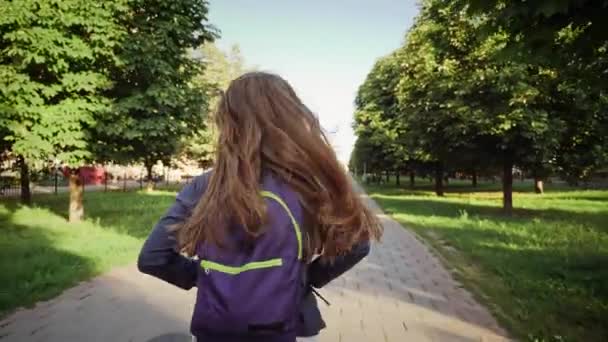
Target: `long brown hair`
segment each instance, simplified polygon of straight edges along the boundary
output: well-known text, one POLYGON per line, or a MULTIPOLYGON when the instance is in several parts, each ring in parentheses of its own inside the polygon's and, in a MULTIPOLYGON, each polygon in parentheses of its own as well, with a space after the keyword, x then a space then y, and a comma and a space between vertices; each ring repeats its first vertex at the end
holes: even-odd
POLYGON ((354 190, 349 178, 337 158, 315 115, 302 103, 290 85, 279 76, 262 72, 251 72, 233 80, 219 102, 214 118, 219 132, 215 164, 206 191, 190 217, 178 229, 178 239, 182 251, 190 255, 194 255, 197 245, 203 242, 221 245, 228 221, 241 224, 249 235, 254 238, 260 234, 266 219, 266 205, 260 194, 260 182, 263 170, 272 172, 293 188, 300 196, 301 203, 306 213, 306 237, 305 252, 308 257, 317 252, 323 251, 323 258, 329 260, 351 249, 353 245, 363 240, 381 238, 382 228, 374 214, 364 205, 354 190))

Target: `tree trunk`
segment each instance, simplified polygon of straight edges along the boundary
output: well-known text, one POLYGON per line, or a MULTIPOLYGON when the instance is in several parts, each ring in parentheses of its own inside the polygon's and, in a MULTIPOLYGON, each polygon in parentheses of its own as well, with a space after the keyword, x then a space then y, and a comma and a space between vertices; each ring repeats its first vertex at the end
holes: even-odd
POLYGON ((534 180, 535 189, 535 193, 539 194, 543 194, 544 192, 544 186, 542 178, 538 177, 535 177, 534 180))
POLYGON ((24 157, 20 156, 19 158, 20 174, 20 184, 21 188, 20 195, 21 203, 27 205, 31 205, 30 177, 29 167, 24 157))
POLYGON ((477 171, 475 170, 473 170, 472 175, 472 185, 473 187, 477 187, 477 180, 478 182, 477 175, 477 171))
POLYGON ((435 170, 435 191, 437 196, 444 196, 443 181, 443 166, 439 163, 438 163, 435 170))
POLYGON ((409 175, 410 179, 410 188, 414 188, 415 186, 415 173, 414 171, 410 171, 409 175))
POLYGON ((447 174, 444 178, 445 184, 448 185, 449 183, 449 177, 447 174))
POLYGON ((396 185, 399 186, 400 186, 400 172, 396 172, 396 185))
POLYGON ((154 189, 154 185, 155 185, 152 178, 152 171, 153 165, 151 164, 147 164, 145 165, 146 169, 146 178, 147 182, 146 187, 146 191, 151 191, 154 189))
POLYGON ((58 193, 58 169, 56 166, 54 169, 54 194, 57 195, 58 193))
POLYGON ((77 172, 71 172, 69 176, 69 183, 70 197, 69 202, 69 222, 77 222, 81 221, 84 216, 83 197, 83 192, 82 181, 77 172))
POLYGON ((390 173, 387 169, 387 171, 385 171, 386 181, 387 185, 390 181, 390 173))
POLYGON ((512 196, 513 174, 512 172, 513 168, 513 162, 510 156, 505 156, 503 163, 503 210, 505 214, 510 215, 512 214, 513 205, 512 200, 512 196))

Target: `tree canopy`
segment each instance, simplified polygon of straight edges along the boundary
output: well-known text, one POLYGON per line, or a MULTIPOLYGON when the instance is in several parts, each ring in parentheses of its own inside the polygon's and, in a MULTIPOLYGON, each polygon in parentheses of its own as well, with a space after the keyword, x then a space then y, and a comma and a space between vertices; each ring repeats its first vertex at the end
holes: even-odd
POLYGON ((19 158, 21 169, 22 199, 26 204, 30 201, 28 164, 36 160, 57 160, 73 168, 93 159, 90 137, 98 119, 110 113, 112 101, 103 93, 111 87, 110 68, 118 62, 116 48, 127 34, 117 19, 127 11, 127 1, 119 0, 90 3, 77 0, 69 0, 58 2, 44 0, 4 1, 0 2, 0 65, 0 126, 4 143, 10 144, 10 150, 19 158))
MULTIPOLYGON (((241 75, 246 71, 245 62, 238 45, 231 46, 229 50, 225 52, 212 43, 205 43, 193 53, 201 58, 205 65, 204 70, 196 76, 194 82, 201 88, 205 90, 206 96, 209 104, 207 108, 209 112, 215 110, 220 93, 226 90, 230 82, 241 75)), ((201 122, 193 136, 186 136, 181 139, 181 145, 176 158, 183 162, 194 162, 200 166, 205 168, 211 165, 215 157, 215 150, 216 134, 214 127, 213 119, 211 115, 207 115, 201 122)))
POLYGON ((122 62, 112 70, 111 76, 114 85, 107 95, 114 100, 113 111, 98 124, 95 134, 98 143, 98 154, 104 158, 130 162, 142 162, 146 167, 150 178, 152 166, 159 161, 169 164, 172 156, 176 154, 183 138, 192 136, 196 130, 203 126, 203 117, 207 113, 208 97, 203 87, 194 80, 203 70, 203 61, 191 55, 191 50, 206 42, 212 41, 216 36, 215 30, 207 24, 207 3, 203 0, 150 1, 130 0, 130 9, 119 21, 129 34, 117 52, 122 62))
MULTIPOLYGON (((448 170, 458 170, 469 174, 484 170, 502 170, 505 211, 510 212, 512 205, 511 188, 513 167, 526 170, 539 179, 557 171, 569 179, 581 179, 606 162, 606 97, 597 74, 605 75, 606 56, 597 52, 606 48, 606 38, 599 42, 596 30, 585 31, 579 24, 581 13, 556 11, 563 25, 550 26, 554 34, 551 41, 539 45, 537 32, 522 23, 532 20, 523 12, 537 13, 536 4, 491 2, 427 0, 422 2, 420 14, 407 34, 403 45, 388 56, 379 59, 360 88, 356 102, 355 126, 358 137, 352 157, 359 163, 365 162, 385 170, 401 169, 409 161, 411 165, 433 165, 437 194, 442 195, 441 179, 448 170), (572 43, 563 48, 564 54, 555 60, 545 46, 556 46, 563 39, 572 43), (515 51, 512 46, 520 48, 517 58, 504 58, 515 51), (590 45, 574 43, 581 39, 595 41, 590 45), (592 57, 583 64, 584 56, 592 57), (583 33, 591 36, 583 39, 583 33)), ((545 27, 544 17, 530 14, 539 26, 545 27)), ((589 6, 596 6, 591 2, 579 1, 589 6)))
POLYGON ((177 150, 180 140, 200 127, 208 104, 206 92, 194 79, 202 72, 204 62, 190 55, 189 51, 216 38, 216 30, 207 23, 207 0, 146 1, 142 0, 110 0, 101 2, 34 0, 14 1, 0 0, 0 135, 0 147, 18 157, 21 167, 22 194, 25 202, 29 201, 29 177, 28 164, 34 161, 57 161, 70 168, 70 220, 78 220, 83 216, 82 196, 78 168, 89 162, 111 160, 127 162, 144 162, 148 168, 159 160, 167 161, 177 150))
POLYGON ((20 1, 0 1, 0 10, 3 14, 0 18, 0 93, 0 124, 7 132, 3 140, 10 142, 12 152, 27 159, 58 159, 67 164, 74 166, 92 158, 88 142, 88 129, 95 126, 97 117, 108 113, 112 102, 102 93, 112 86, 108 68, 116 62, 115 46, 124 38, 125 33, 116 18, 126 10, 125 1, 105 1, 101 3, 91 3, 75 0, 56 2, 41 0, 20 1))

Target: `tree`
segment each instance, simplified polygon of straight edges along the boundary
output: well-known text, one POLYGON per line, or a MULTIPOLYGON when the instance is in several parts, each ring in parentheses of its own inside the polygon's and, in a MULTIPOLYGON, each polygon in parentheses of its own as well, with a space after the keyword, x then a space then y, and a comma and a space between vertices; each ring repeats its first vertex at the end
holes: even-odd
POLYGON ((436 194, 443 195, 443 176, 448 167, 455 169, 488 168, 499 163, 503 171, 503 205, 505 212, 510 213, 512 208, 512 171, 515 165, 532 159, 538 161, 541 154, 536 151, 554 151, 562 122, 559 117, 550 115, 547 109, 551 103, 545 91, 553 75, 552 71, 522 62, 511 62, 498 59, 495 52, 503 49, 507 38, 503 33, 482 37, 476 34, 477 29, 487 18, 470 16, 461 8, 451 3, 438 0, 423 1, 421 14, 408 34, 404 46, 395 54, 400 68, 397 90, 399 120, 406 129, 403 133, 404 141, 435 164, 436 194), (483 161, 474 156, 486 156, 483 161))
MULTIPOLYGON (((492 35, 501 30, 508 33, 507 48, 501 51, 502 56, 537 63, 556 66, 562 66, 567 62, 572 62, 579 58, 589 63, 586 67, 595 68, 606 63, 603 58, 597 59, 607 44, 608 28, 605 18, 608 14, 608 5, 605 1, 585 0, 538 0, 533 2, 489 0, 457 0, 449 1, 459 8, 465 9, 469 15, 478 16, 484 16, 491 19, 484 21, 477 32, 483 36, 492 35), (565 53, 556 55, 556 50, 565 53)), ((594 77, 606 77, 601 74, 594 77)))
MULTIPOLYGON (((124 1, 118 0, 91 3, 78 0, 53 1, 43 0, 25 0, 21 1, 0 1, 0 33, 0 126, 7 130, 3 140, 8 141, 11 149, 20 161, 22 185, 22 202, 30 203, 28 163, 38 160, 59 159, 63 164, 76 168, 92 158, 88 142, 88 130, 95 126, 96 118, 107 113, 111 103, 101 92, 112 85, 107 75, 109 67, 115 63, 114 47, 119 43, 124 34, 116 19, 125 9, 124 1)), ((78 174, 74 173, 70 177, 70 221, 80 220, 83 214, 78 174)))
POLYGON ((471 141, 476 128, 474 124, 475 116, 462 107, 461 99, 454 95, 460 93, 461 73, 468 67, 466 57, 471 45, 471 35, 457 26, 464 26, 464 20, 457 21, 454 13, 444 13, 429 1, 424 6, 421 14, 407 36, 405 44, 397 53, 401 68, 399 85, 396 91, 400 109, 400 118, 407 127, 405 141, 409 141, 413 148, 419 151, 420 159, 433 164, 436 195, 443 196, 444 191, 443 186, 444 176, 448 166, 461 164, 460 156, 471 148, 471 141))
MULTIPOLYGON (((7 128, 0 123, 0 190, 1 192, 4 185, 5 185, 1 175, 7 168, 7 161, 11 158, 10 151, 11 146, 9 142, 5 139, 9 134, 7 128)), ((2 120, 0 116, 0 121, 2 120)))
MULTIPOLYGON (((219 94, 227 89, 231 81, 243 74, 246 70, 243 56, 242 56, 238 45, 233 45, 230 49, 228 53, 223 52, 214 44, 210 43, 206 43, 196 51, 205 65, 203 72, 196 76, 195 82, 203 89, 205 89, 209 104, 209 110, 212 111, 216 106, 219 98, 219 94)), ((211 166, 215 156, 215 149, 216 133, 214 129, 214 124, 210 122, 211 116, 207 116, 196 131, 193 136, 185 137, 181 140, 181 146, 179 150, 178 158, 182 160, 196 161, 198 165, 204 168, 211 166)))
MULTIPOLYGON (((559 148, 554 158, 554 168, 569 182, 573 184, 589 180, 595 171, 605 166, 608 161, 608 98, 605 93, 604 86, 599 84, 585 77, 582 73, 577 77, 576 69, 559 78, 556 88, 555 111, 564 123, 563 132, 559 140, 559 148)), ((562 75, 566 73, 566 67, 560 70, 562 75)), ((597 72, 605 76, 605 72, 597 72)), ((603 56, 598 58, 607 59, 603 56)))
POLYGON ((195 162, 199 167, 206 168, 212 167, 214 161, 215 155, 216 132, 213 124, 206 120, 201 123, 201 127, 191 136, 186 137, 181 140, 181 144, 178 150, 177 159, 186 164, 195 162))
MULTIPOLYGON (((502 1, 458 0, 455 5, 467 10, 471 15, 488 17, 492 19, 484 21, 477 33, 483 37, 491 36, 500 31, 506 33, 505 49, 496 50, 496 58, 513 61, 522 61, 550 71, 554 76, 550 107, 552 114, 558 115, 564 124, 565 129, 559 137, 559 152, 552 157, 553 165, 550 169, 556 169, 568 180, 573 183, 586 179, 597 169, 602 167, 608 160, 608 113, 606 109, 607 101, 604 89, 608 76, 605 71, 608 67, 606 52, 608 48, 608 25, 605 19, 608 14, 608 4, 604 1, 582 0, 543 0, 528 2, 512 1, 506 2, 502 1)), ((546 170, 546 165, 540 169, 546 170)))
POLYGON ((106 117, 97 127, 95 134, 99 143, 97 152, 100 158, 129 162, 142 162, 146 167, 148 181, 152 180, 152 167, 159 161, 168 164, 179 148, 181 139, 192 136, 203 124, 203 116, 207 111, 208 100, 205 91, 194 79, 203 71, 203 62, 191 55, 188 51, 206 42, 212 41, 216 36, 215 30, 207 24, 207 2, 203 0, 185 0, 163 1, 129 0, 129 11, 120 17, 120 22, 129 33, 124 43, 116 50, 123 63, 112 70, 111 75, 114 85, 107 95, 115 100, 112 115, 106 117))
POLYGON ((372 110, 368 108, 365 110, 358 110, 355 115, 355 131, 359 137, 358 153, 355 161, 357 164, 353 165, 358 168, 366 168, 367 172, 379 173, 394 167, 394 160, 389 139, 386 134, 388 123, 382 120, 382 116, 381 112, 372 110))
POLYGON ((398 115, 399 108, 395 94, 395 89, 399 81, 399 69, 395 54, 390 54, 378 60, 366 78, 363 84, 359 87, 355 103, 356 107, 354 129, 359 137, 355 146, 355 156, 352 167, 361 168, 362 163, 377 171, 394 171, 396 175, 396 181, 399 186, 400 172, 412 166, 412 151, 400 140, 406 128, 398 115), (362 151, 373 146, 369 153, 362 151))
POLYGON ((201 58, 205 63, 205 71, 197 76, 197 82, 205 86, 208 91, 210 96, 217 96, 218 91, 226 90, 231 81, 242 75, 246 70, 244 59, 241 53, 239 46, 235 44, 230 48, 228 52, 224 52, 212 43, 207 43, 198 48, 201 58))
MULTIPOLYGON (((354 144, 353 150, 350 157, 349 164, 349 169, 354 170, 361 170, 363 176, 367 178, 368 171, 374 169, 374 146, 370 142, 368 138, 365 134, 359 134, 354 144)), ((369 179, 365 179, 366 181, 369 179)))

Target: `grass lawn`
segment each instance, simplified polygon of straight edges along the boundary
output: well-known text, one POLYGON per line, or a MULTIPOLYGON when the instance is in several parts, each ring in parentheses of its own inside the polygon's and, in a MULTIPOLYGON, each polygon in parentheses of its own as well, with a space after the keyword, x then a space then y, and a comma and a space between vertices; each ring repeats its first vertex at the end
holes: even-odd
POLYGON ((85 211, 87 219, 80 224, 70 224, 66 222, 68 201, 67 194, 51 195, 35 195, 33 207, 22 207, 14 200, 0 200, 0 285, 0 318, 20 306, 29 306, 38 301, 51 298, 82 280, 90 278, 115 266, 127 264, 135 261, 141 245, 154 224, 171 204, 175 197, 175 191, 156 191, 151 193, 139 192, 85 192, 85 211))
POLYGON ((514 198, 515 214, 511 217, 502 216, 500 208, 502 199, 498 184, 484 184, 474 189, 463 183, 451 182, 444 199, 436 197, 427 183, 412 190, 398 188, 394 185, 366 186, 369 193, 387 213, 414 231, 433 246, 457 275, 495 314, 501 322, 517 339, 535 341, 608 341, 608 191, 585 191, 559 186, 546 185, 547 191, 543 196, 531 193, 532 183, 517 183, 514 198))

